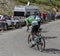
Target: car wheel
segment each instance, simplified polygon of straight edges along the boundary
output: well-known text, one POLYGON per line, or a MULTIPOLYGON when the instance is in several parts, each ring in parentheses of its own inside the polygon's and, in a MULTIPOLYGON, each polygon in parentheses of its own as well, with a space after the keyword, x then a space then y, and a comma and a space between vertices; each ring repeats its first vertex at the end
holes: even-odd
POLYGON ((16 23, 16 24, 15 28, 19 28, 19 23, 16 23))
POLYGON ((8 25, 6 24, 5 23, 4 30, 8 30, 8 25))

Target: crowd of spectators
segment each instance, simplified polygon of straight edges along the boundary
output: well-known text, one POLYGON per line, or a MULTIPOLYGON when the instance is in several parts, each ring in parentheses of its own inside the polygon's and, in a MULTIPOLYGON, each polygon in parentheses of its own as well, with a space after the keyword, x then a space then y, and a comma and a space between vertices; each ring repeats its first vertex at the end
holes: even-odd
POLYGON ((43 22, 51 21, 52 20, 56 20, 57 10, 56 8, 52 8, 52 10, 50 11, 45 11, 41 12, 41 17, 43 22))

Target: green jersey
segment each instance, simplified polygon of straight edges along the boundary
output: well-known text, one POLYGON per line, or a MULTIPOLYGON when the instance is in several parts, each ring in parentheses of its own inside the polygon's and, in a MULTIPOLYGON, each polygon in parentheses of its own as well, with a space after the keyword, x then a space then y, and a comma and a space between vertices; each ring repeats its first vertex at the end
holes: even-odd
POLYGON ((32 24, 32 21, 36 20, 33 18, 28 17, 28 19, 27 17, 25 21, 27 22, 25 23, 32 24))

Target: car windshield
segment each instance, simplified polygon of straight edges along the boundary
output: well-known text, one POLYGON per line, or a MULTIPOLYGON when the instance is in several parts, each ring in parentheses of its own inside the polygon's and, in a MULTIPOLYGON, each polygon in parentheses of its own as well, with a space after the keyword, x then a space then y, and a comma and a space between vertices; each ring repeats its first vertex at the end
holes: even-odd
POLYGON ((19 20, 19 17, 14 17, 15 20, 19 20))
POLYGON ((32 15, 27 18, 36 18, 34 17, 36 16, 32 15))
POLYGON ((10 17, 7 15, 3 15, 4 19, 9 20, 10 20, 10 17))

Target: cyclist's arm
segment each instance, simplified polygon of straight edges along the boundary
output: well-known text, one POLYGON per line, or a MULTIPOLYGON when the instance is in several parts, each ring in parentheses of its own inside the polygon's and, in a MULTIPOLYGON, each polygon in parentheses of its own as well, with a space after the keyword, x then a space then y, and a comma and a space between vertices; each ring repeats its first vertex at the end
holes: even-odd
POLYGON ((26 24, 28 24, 28 18, 26 18, 25 22, 26 20, 26 24))

